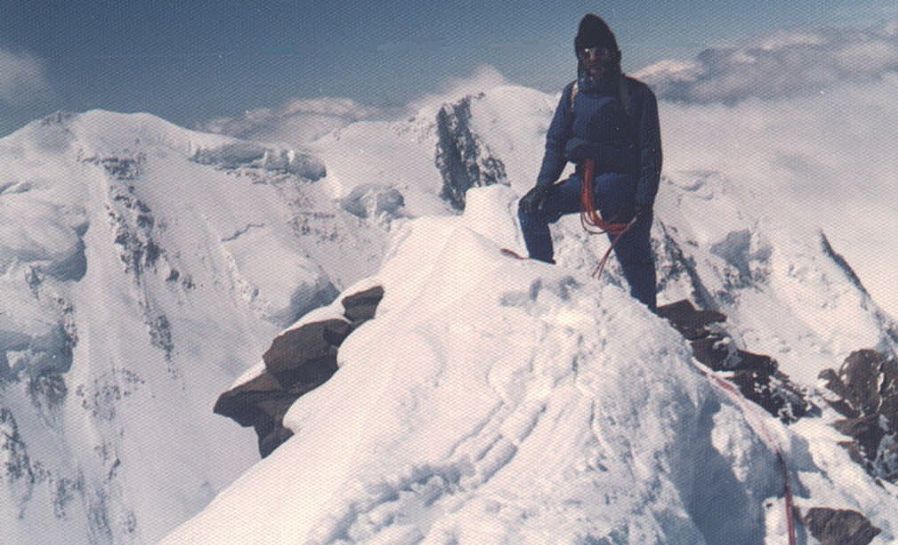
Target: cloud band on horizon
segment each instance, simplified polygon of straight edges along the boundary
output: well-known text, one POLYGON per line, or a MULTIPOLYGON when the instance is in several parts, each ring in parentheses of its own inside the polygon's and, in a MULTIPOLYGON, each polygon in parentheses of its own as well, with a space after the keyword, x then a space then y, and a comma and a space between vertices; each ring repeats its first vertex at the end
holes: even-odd
POLYGON ((898 19, 864 29, 839 29, 831 28, 797 31, 780 31, 759 39, 756 43, 739 47, 711 48, 701 51, 694 60, 663 60, 637 71, 632 75, 651 85, 660 99, 688 103, 723 103, 732 104, 751 97, 770 99, 823 91, 840 83, 872 81, 889 72, 898 71, 898 19))

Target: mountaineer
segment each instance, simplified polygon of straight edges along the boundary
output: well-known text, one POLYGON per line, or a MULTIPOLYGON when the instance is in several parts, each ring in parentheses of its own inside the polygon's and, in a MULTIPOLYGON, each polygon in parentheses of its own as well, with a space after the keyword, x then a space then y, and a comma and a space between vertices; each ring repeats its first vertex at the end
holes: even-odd
POLYGON ((653 203, 658 189, 662 159, 660 132, 656 97, 647 85, 622 73, 620 52, 615 36, 604 20, 593 14, 587 14, 581 19, 574 43, 578 62, 577 80, 565 86, 547 133, 545 153, 536 185, 520 199, 518 213, 527 250, 531 258, 554 264, 554 255, 549 226, 564 215, 579 212, 586 228, 596 226, 607 232, 633 296, 655 312, 656 308, 656 275, 650 233, 653 217, 653 203), (577 164, 575 174, 556 184, 568 160, 577 164), (581 195, 584 188, 590 193, 581 195))

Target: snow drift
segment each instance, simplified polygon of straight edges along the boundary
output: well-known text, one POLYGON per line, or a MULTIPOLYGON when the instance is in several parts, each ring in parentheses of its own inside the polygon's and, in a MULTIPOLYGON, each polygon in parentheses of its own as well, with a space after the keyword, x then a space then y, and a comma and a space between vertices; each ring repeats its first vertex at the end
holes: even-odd
MULTIPOLYGON (((354 331, 339 348, 337 373, 323 385, 297 400, 284 419, 295 435, 221 494, 202 513, 161 542, 166 545, 193 543, 524 543, 614 544, 619 543, 785 543, 781 478, 772 452, 757 428, 762 426, 785 452, 794 476, 800 476, 798 507, 815 506, 834 498, 822 483, 845 478, 814 461, 808 442, 769 416, 751 416, 696 369, 685 341, 664 321, 633 301, 624 291, 565 268, 501 257, 498 248, 520 246, 514 234, 513 193, 502 186, 469 192, 467 213, 459 218, 423 218, 407 224, 378 274, 345 290, 346 295, 380 284, 385 292, 375 317, 354 331)), ((892 539, 894 521, 875 505, 894 503, 886 490, 870 486, 858 503, 878 515, 885 540, 892 539)))
POLYGON ((278 330, 310 310, 330 301, 351 275, 373 270, 367 259, 382 252, 384 232, 376 228, 361 235, 354 230, 359 220, 335 206, 316 182, 326 174, 323 163, 309 153, 189 131, 149 115, 94 111, 82 114, 55 114, 0 140, 0 462, 0 543, 153 543, 203 506, 256 459, 253 447, 210 411, 218 393, 238 376, 278 330))

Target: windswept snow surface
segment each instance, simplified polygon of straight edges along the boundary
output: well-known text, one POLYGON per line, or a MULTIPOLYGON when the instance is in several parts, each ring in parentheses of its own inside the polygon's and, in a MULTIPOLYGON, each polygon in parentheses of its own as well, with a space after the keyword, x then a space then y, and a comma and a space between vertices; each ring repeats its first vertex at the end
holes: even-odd
POLYGON ((376 270, 387 237, 383 229, 360 230, 361 219, 339 209, 316 182, 325 174, 321 161, 303 151, 280 149, 182 129, 150 115, 94 111, 77 115, 59 114, 33 123, 0 141, 0 462, 0 543, 153 543, 207 504, 215 494, 258 458, 256 448, 245 432, 211 412, 217 395, 259 357, 277 331, 311 309, 329 302, 347 283, 376 270))
MULTIPOLYGON (((586 278, 608 241, 585 236, 575 215, 553 226, 557 268, 500 257, 497 245, 524 252, 514 219, 515 199, 535 183, 549 121, 559 97, 512 85, 491 83, 460 95, 429 97, 407 120, 351 122, 298 150, 188 131, 148 115, 101 112, 51 116, 0 140, 0 468, 0 542, 152 543, 201 508, 256 458, 252 433, 210 413, 216 396, 257 361, 278 330, 378 270, 392 236, 394 247, 376 280, 388 288, 377 318, 354 333, 341 348, 342 370, 325 386, 301 399, 287 420, 298 434, 221 496, 208 511, 173 535, 241 535, 236 521, 261 533, 305 529, 308 540, 398 542, 419 534, 432 542, 471 531, 480 542, 557 534, 581 544, 651 543, 651 536, 753 543, 762 522, 769 544, 784 542, 782 513, 778 485, 769 453, 738 408, 691 372, 681 339, 621 294, 622 273, 613 259, 600 283, 586 278), (442 198, 437 112, 443 103, 467 115, 458 146, 474 142, 474 159, 503 165, 505 188, 471 192, 463 217, 442 198), (747 525, 726 529, 715 522, 726 502, 748 507, 747 525), (288 499, 256 503, 251 496, 275 491, 288 499), (711 476, 693 475, 694 459, 710 468, 711 476), (596 403, 595 423, 583 424, 582 413, 596 403)), ((820 370, 838 367, 850 352, 864 347, 893 352, 898 338, 893 282, 898 246, 888 238, 894 182, 895 76, 834 87, 826 93, 792 100, 747 100, 731 106, 660 103, 666 162, 653 227, 662 303, 687 297, 701 307, 722 310, 738 347, 773 356, 794 381, 813 389, 820 370)), ((836 416, 826 409, 821 418, 801 421, 788 433, 772 423, 800 483, 799 504, 860 510, 884 531, 874 543, 894 541, 894 487, 876 488, 836 443, 844 438, 827 427, 836 416)))
POLYGON ((325 384, 297 401, 284 420, 297 434, 219 495, 208 508, 161 542, 165 545, 201 543, 266 544, 546 544, 770 544, 786 542, 781 480, 770 441, 782 448, 790 462, 798 506, 849 504, 869 514, 883 531, 876 544, 894 539, 894 487, 879 488, 836 447, 824 451, 828 466, 817 466, 807 441, 762 412, 747 411, 697 370, 685 341, 664 321, 648 312, 618 287, 599 282, 571 269, 499 256, 500 247, 518 247, 512 212, 515 194, 506 187, 471 190, 464 217, 417 219, 405 225, 379 274, 345 291, 346 295, 376 282, 386 289, 375 318, 357 329, 339 349, 339 371, 325 384), (863 494, 833 493, 859 486, 863 494))

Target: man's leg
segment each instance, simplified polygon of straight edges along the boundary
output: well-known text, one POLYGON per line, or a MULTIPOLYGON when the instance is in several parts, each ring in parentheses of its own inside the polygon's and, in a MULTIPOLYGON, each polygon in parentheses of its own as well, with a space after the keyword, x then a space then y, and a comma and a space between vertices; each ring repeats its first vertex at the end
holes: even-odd
POLYGON ((656 275, 653 251, 651 245, 651 229, 653 217, 652 211, 648 211, 641 215, 631 229, 624 234, 614 248, 615 253, 622 267, 624 275, 630 287, 630 292, 632 296, 647 306, 653 312, 657 310, 656 295, 656 275))
POLYGON ((563 215, 580 211, 580 204, 581 182, 579 176, 572 176, 563 182, 553 186, 547 195, 541 209, 530 213, 525 212, 519 208, 518 215, 524 239, 530 259, 531 258, 554 264, 554 250, 549 225, 557 221, 563 215))

